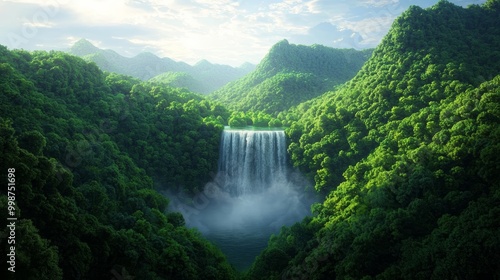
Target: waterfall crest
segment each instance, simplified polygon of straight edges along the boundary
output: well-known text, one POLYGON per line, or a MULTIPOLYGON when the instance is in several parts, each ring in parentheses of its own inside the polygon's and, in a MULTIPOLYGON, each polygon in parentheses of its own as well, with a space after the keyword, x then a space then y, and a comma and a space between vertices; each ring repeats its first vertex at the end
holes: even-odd
POLYGON ((230 129, 223 131, 220 150, 219 169, 219 174, 224 174, 223 189, 231 194, 231 196, 240 196, 253 193, 258 193, 273 186, 273 185, 286 179, 287 166, 286 165, 286 144, 284 131, 234 130, 230 129))

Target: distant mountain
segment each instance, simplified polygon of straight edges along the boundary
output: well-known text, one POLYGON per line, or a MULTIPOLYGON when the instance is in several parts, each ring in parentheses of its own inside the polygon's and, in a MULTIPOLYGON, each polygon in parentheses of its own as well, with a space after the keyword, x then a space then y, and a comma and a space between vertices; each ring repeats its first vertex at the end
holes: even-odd
POLYGON ((236 110, 247 111, 263 111, 267 113, 274 114, 317 96, 351 79, 361 68, 371 55, 372 50, 359 51, 352 49, 336 49, 319 45, 308 46, 291 44, 286 40, 282 40, 273 46, 267 55, 257 67, 255 71, 242 78, 227 85, 213 93, 211 97, 236 110))
MULTIPOLYGON (((92 43, 85 39, 81 39, 72 46, 68 53, 84 58, 85 60, 94 62, 104 71, 114 72, 135 77, 143 80, 147 80, 167 72, 182 72, 192 77, 193 82, 184 85, 187 89, 204 94, 209 93, 223 86, 229 82, 237 79, 252 71, 256 67, 246 62, 240 67, 236 68, 226 65, 213 64, 205 60, 199 62, 193 66, 183 62, 177 62, 169 58, 161 58, 149 52, 141 53, 132 58, 124 57, 112 50, 105 50, 95 47, 92 43)), ((157 82, 162 78, 156 78, 157 82)), ((175 83, 169 85, 175 86, 175 83)))
POLYGON ((201 82, 192 77, 191 75, 185 72, 166 72, 149 79, 149 82, 156 83, 165 84, 173 87, 184 88, 188 88, 194 92, 203 92, 205 89, 205 85, 201 82))
MULTIPOLYGON (((83 56, 90 55, 102 51, 104 51, 96 47, 90 42, 88 40, 82 39, 78 41, 71 47, 71 48, 70 52, 74 55, 82 57, 83 56)), ((106 52, 110 52, 112 51, 108 51, 106 52)))

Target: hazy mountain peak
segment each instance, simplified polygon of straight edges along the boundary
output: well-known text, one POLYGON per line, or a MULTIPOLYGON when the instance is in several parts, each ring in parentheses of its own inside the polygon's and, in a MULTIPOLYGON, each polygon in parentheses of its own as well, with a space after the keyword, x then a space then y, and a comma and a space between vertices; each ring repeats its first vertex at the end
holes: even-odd
POLYGON ((252 71, 255 67, 237 68, 226 65, 213 64, 205 59, 201 60, 193 66, 189 65, 184 62, 178 62, 166 57, 161 58, 150 52, 142 52, 132 58, 125 57, 112 50, 103 50, 96 47, 86 39, 81 39, 73 45, 69 51, 71 54, 83 57, 87 60, 95 63, 104 71, 114 72, 135 77, 143 80, 147 80, 163 73, 169 72, 176 73, 161 77, 163 81, 167 76, 170 84, 183 86, 200 93, 209 93, 221 87, 229 82, 239 78, 252 71), (185 78, 188 73, 189 78, 185 78), (180 74, 182 71, 185 75, 180 74), (175 80, 175 83, 170 80, 175 80))
POLYGON ((89 41, 83 38, 78 41, 70 48, 70 52, 75 55, 79 56, 83 56, 94 53, 98 52, 100 49, 96 47, 89 41))
POLYGON ((284 39, 278 42, 273 46, 276 48, 281 47, 285 47, 290 45, 287 39, 284 39))
POLYGON ((256 65, 253 64, 248 62, 246 62, 242 64, 238 67, 241 69, 245 70, 247 69, 251 71, 255 69, 256 65))
POLYGON ((208 61, 209 60, 203 59, 199 61, 194 65, 195 67, 200 66, 212 66, 213 64, 208 61))
POLYGON ((138 54, 134 57, 136 58, 147 59, 161 59, 158 56, 150 52, 142 52, 138 54))

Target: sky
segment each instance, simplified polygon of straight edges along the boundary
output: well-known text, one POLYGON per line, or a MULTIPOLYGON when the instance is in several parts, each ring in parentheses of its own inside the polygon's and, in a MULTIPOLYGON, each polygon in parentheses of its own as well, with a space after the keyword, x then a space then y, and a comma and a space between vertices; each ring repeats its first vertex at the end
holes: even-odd
MULTIPOLYGON (((407 0, 245 0, 86 0, 0 0, 0 44, 12 49, 39 50, 68 50, 78 39, 85 38, 101 49, 111 49, 129 58, 143 52, 150 52, 160 57, 166 57, 192 64, 204 59, 214 63, 238 66, 246 62, 258 64, 274 44, 285 38, 291 43, 308 45, 317 44, 338 48, 349 48, 362 49, 375 47, 387 33, 393 21, 412 4, 424 8, 434 5, 438 0, 411 1, 407 0)), ((449 0, 455 4, 465 7, 471 4, 482 4, 486 0, 449 0)))

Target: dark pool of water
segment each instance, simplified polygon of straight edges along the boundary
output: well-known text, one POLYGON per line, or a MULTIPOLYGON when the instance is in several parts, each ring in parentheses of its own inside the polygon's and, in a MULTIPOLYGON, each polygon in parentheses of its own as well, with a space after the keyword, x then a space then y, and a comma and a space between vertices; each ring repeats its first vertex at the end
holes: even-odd
POLYGON ((275 231, 273 232, 265 228, 257 228, 253 227, 245 230, 232 230, 213 232, 205 235, 207 239, 214 243, 226 255, 229 262, 239 271, 243 271, 249 268, 253 262, 256 256, 257 256, 266 248, 269 238, 272 233, 278 233, 275 231))

